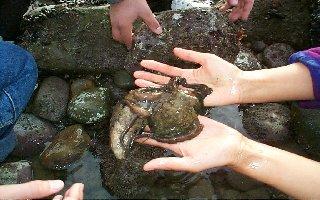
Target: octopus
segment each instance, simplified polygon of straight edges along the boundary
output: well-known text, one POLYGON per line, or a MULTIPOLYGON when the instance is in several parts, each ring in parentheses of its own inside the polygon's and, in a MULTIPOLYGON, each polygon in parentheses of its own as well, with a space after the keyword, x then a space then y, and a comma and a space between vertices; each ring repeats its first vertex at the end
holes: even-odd
POLYGON ((187 84, 186 79, 181 77, 174 77, 170 79, 169 83, 158 88, 153 87, 131 90, 125 97, 123 101, 119 102, 115 107, 111 118, 110 127, 110 145, 117 159, 122 159, 126 158, 127 153, 135 139, 141 137, 148 137, 156 140, 160 142, 173 143, 182 142, 194 138, 202 131, 203 127, 198 118, 199 114, 204 111, 203 101, 206 96, 212 93, 211 89, 205 85, 201 84, 187 84), (150 135, 144 132, 147 125, 150 130, 150 135))

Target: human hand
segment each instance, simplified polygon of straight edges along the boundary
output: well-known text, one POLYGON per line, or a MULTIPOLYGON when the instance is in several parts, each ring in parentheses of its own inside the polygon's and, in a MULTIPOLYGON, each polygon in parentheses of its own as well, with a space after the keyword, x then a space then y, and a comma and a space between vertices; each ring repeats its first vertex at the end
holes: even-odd
POLYGON ((221 11, 225 11, 231 8, 233 9, 229 15, 229 19, 232 21, 235 21, 239 19, 246 20, 247 20, 252 9, 253 8, 254 0, 227 0, 225 4, 220 8, 221 11))
MULTIPOLYGON (((179 48, 174 48, 174 54, 183 60, 201 64, 201 67, 197 69, 182 69, 164 64, 151 60, 145 60, 140 63, 144 68, 160 72, 163 74, 170 76, 180 76, 186 78, 188 84, 204 84, 211 88, 214 91, 204 99, 204 106, 213 106, 233 104, 240 102, 240 78, 243 71, 232 64, 213 54, 194 52, 196 51, 187 50, 179 48)), ((159 75, 144 71, 136 71, 134 74, 135 79, 135 84, 140 87, 159 86, 158 84, 165 84, 171 79, 168 77, 159 75)))
POLYGON ((242 143, 247 139, 237 131, 223 124, 203 116, 199 116, 200 123, 204 126, 202 131, 199 135, 192 139, 174 144, 170 144, 158 142, 152 139, 141 138, 137 140, 140 143, 169 149, 180 157, 169 157, 157 158, 146 163, 143 168, 147 171, 159 169, 162 170, 168 170, 183 171, 196 172, 215 167, 236 165, 241 154, 242 143))
MULTIPOLYGON (((44 181, 40 180, 35 180, 37 181, 33 181, 21 184, 3 185, 0 186, 0 199, 37 199, 47 197, 58 192, 63 189, 64 185, 63 181, 59 180, 48 180, 44 181)), ((55 200, 65 199, 66 200, 74 200, 83 199, 83 193, 84 185, 80 183, 72 184, 72 187, 66 191, 64 197, 62 195, 58 195, 53 198, 55 200)))
POLYGON ((151 31, 157 34, 162 34, 162 29, 159 23, 152 12, 147 3, 146 0, 123 0, 116 4, 111 5, 110 12, 110 17, 112 28, 112 34, 114 39, 119 42, 124 43, 129 50, 132 45, 132 34, 133 24, 136 19, 141 18, 147 24, 151 31))

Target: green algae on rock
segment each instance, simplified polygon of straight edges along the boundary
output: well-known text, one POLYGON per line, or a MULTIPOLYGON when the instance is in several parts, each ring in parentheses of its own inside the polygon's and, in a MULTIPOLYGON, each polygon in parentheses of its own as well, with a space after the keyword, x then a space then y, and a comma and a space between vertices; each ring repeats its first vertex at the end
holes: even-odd
POLYGON ((124 46, 118 43, 112 39, 111 28, 108 14, 109 10, 109 6, 74 7, 63 4, 60 5, 40 7, 25 14, 26 24, 26 30, 21 45, 28 49, 34 55, 40 70, 58 73, 83 74, 89 72, 93 74, 107 73, 112 69, 116 69, 123 68, 127 50, 124 46))
POLYGON ((90 124, 100 122, 106 120, 110 113, 111 107, 111 98, 109 90, 106 88, 95 88, 88 90, 84 91, 70 101, 68 107, 68 116, 73 120, 79 123, 86 124, 90 124))
POLYGON ((30 163, 28 161, 20 160, 22 161, 7 163, 5 163, 0 166, 0 185, 11 184, 18 184, 27 182, 32 180, 32 171, 30 163))
POLYGON ((90 141, 90 137, 86 133, 81 125, 73 125, 68 127, 61 132, 56 136, 51 144, 42 152, 40 156, 41 162, 45 167, 52 169, 62 169, 66 168, 70 164, 71 164, 81 158, 81 157, 85 151, 89 146, 90 141))

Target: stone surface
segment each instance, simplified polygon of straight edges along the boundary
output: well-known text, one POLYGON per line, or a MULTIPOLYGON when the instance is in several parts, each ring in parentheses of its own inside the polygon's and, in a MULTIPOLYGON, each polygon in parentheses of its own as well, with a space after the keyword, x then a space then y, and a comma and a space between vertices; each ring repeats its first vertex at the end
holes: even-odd
POLYGON ((109 90, 106 88, 94 88, 89 90, 84 91, 70 101, 68 107, 68 116, 73 120, 79 123, 86 124, 90 124, 100 122, 102 122, 108 118, 110 113, 111 105, 111 99, 109 90))
POLYGON ((13 130, 17 136, 17 143, 15 148, 13 152, 14 155, 22 157, 29 157, 34 156, 42 152, 45 147, 45 143, 50 141, 55 136, 57 132, 54 126, 51 124, 42 120, 31 114, 22 114, 19 118, 15 125, 13 130))
POLYGON ((67 166, 81 158, 81 157, 85 151, 89 146, 90 141, 90 137, 86 133, 81 125, 73 125, 68 127, 61 132, 56 136, 51 144, 42 152, 40 156, 41 162, 45 167, 52 169, 56 169, 58 170, 66 168, 67 166))
POLYGON ((246 191, 258 188, 260 186, 264 184, 248 177, 233 171, 230 171, 227 175, 227 177, 226 178, 228 182, 234 189, 242 191, 246 191))
POLYGON ((113 76, 113 80, 115 85, 120 88, 125 89, 132 89, 134 85, 134 81, 132 76, 125 70, 122 70, 115 72, 113 76))
POLYGON ((290 46, 286 44, 281 43, 277 43, 272 45, 271 45, 266 48, 263 53, 263 60, 265 65, 269 68, 274 68, 284 66, 289 64, 288 61, 289 57, 295 52, 293 48, 290 46))
POLYGON ((44 79, 41 84, 39 89, 36 94, 34 98, 33 105, 33 113, 38 116, 45 119, 55 122, 60 121, 64 117, 66 113, 69 95, 69 84, 64 80, 58 77, 53 76, 44 79))
POLYGON ((80 74, 85 74, 89 72, 92 74, 96 74, 108 72, 112 69, 122 69, 125 65, 125 58, 127 54, 126 48, 112 39, 111 28, 108 15, 109 6, 75 7, 63 5, 40 7, 25 14, 27 27, 21 45, 25 47, 32 52, 35 57, 40 70, 59 73, 80 74))
POLYGON ((320 110, 314 109, 306 109, 300 108, 297 104, 293 104, 292 107, 292 126, 298 143, 302 144, 304 148, 308 153, 312 154, 315 158, 315 159, 320 160, 320 110))
POLYGON ((234 63, 234 64, 242 70, 247 71, 259 70, 262 69, 262 66, 255 56, 249 51, 245 51, 241 50, 238 54, 234 63))
POLYGON ((241 194, 241 199, 270 199, 270 197, 268 189, 263 187, 261 187, 259 188, 245 192, 241 194))
POLYGON ((95 87, 95 82, 89 79, 76 79, 71 82, 70 95, 71 93, 71 100, 74 96, 75 97, 81 93, 82 92, 86 90, 87 90, 91 89, 95 87))
POLYGON ((188 198, 193 199, 213 199, 215 194, 214 193, 214 189, 210 181, 211 180, 205 179, 201 179, 190 188, 188 192, 188 198))
POLYGON ((320 46, 320 37, 319 39, 320 31, 320 1, 318 0, 314 0, 316 1, 313 1, 312 9, 311 24, 311 37, 312 45, 316 47, 316 46, 320 46))
POLYGON ((260 142, 278 146, 284 142, 289 138, 290 114, 290 110, 285 106, 280 104, 274 103, 269 103, 265 104, 256 104, 243 110, 243 125, 248 135, 252 138, 260 142))
POLYGON ((27 161, 25 161, 21 160, 21 161, 9 163, 5 163, 1 164, 0 169, 0 185, 7 184, 18 184, 27 182, 32 180, 32 171, 30 163, 27 161))
POLYGON ((220 195, 220 199, 228 199, 233 200, 240 199, 241 197, 241 193, 239 191, 231 189, 227 189, 229 190, 224 190, 220 195))
POLYGON ((251 48, 254 52, 259 53, 264 52, 262 51, 266 48, 266 44, 262 41, 253 41, 252 44, 251 48))
POLYGON ((133 49, 128 59, 128 67, 129 71, 134 71, 138 69, 141 69, 139 63, 142 59, 150 59, 183 68, 193 68, 199 66, 195 64, 184 62, 176 58, 172 53, 174 47, 179 47, 193 50, 203 52, 213 53, 233 63, 239 51, 237 40, 236 32, 233 28, 232 24, 220 12, 215 9, 191 9, 183 11, 169 11, 160 13, 157 17, 163 28, 163 32, 160 36, 150 32, 146 25, 142 25, 140 29, 136 31, 136 41, 133 49))

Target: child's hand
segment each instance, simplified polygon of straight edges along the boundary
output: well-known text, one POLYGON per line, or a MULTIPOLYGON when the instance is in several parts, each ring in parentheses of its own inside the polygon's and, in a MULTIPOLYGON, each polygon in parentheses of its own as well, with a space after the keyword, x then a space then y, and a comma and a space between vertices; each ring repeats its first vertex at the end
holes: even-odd
POLYGON ((232 8, 232 10, 229 16, 229 18, 231 21, 235 21, 239 19, 246 20, 247 20, 252 9, 254 2, 254 0, 227 0, 225 4, 220 8, 220 10, 225 11, 228 9, 232 8))

